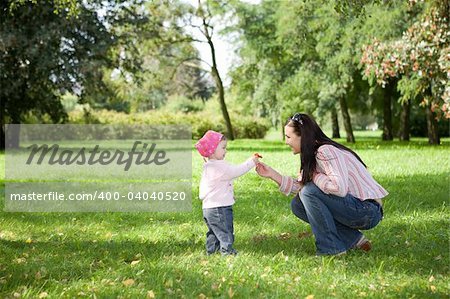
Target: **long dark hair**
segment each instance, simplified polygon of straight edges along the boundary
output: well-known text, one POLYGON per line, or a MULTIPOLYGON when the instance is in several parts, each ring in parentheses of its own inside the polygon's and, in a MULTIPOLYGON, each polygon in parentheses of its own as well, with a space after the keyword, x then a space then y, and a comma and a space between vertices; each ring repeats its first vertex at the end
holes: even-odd
POLYGON ((351 153, 366 167, 367 167, 360 157, 355 152, 343 145, 338 143, 327 137, 312 117, 306 114, 298 113, 289 118, 286 123, 286 126, 293 127, 295 134, 301 137, 301 150, 300 157, 301 161, 300 172, 303 171, 302 178, 302 184, 312 181, 312 177, 316 167, 316 155, 319 147, 326 144, 331 145, 351 153))

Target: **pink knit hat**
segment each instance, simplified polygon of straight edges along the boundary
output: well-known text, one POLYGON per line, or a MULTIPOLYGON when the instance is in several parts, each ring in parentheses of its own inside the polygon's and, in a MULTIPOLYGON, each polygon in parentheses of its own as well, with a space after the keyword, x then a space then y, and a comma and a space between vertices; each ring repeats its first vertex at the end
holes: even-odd
POLYGON ((223 137, 223 134, 210 130, 205 133, 205 134, 195 145, 196 148, 200 154, 204 157, 208 157, 212 155, 215 151, 216 149, 223 137))

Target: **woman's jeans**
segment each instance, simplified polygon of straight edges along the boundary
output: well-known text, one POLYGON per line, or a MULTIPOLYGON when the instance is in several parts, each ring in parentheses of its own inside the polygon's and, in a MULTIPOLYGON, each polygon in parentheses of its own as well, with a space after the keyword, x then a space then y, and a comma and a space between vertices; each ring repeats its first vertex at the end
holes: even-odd
POLYGON ((382 207, 377 202, 370 200, 362 201, 349 194, 343 197, 327 194, 322 191, 313 183, 309 181, 302 189, 299 194, 292 200, 291 205, 292 211, 298 218, 309 223, 316 240, 317 253, 320 255, 331 255, 343 252, 355 246, 362 236, 361 230, 371 229, 377 225, 383 217, 382 207))
POLYGON ((232 206, 223 207, 209 208, 203 209, 203 216, 205 221, 208 228, 208 231, 206 235, 206 249, 208 254, 212 254, 218 251, 225 255, 230 254, 236 254, 237 252, 232 247, 234 240, 233 213, 232 206))

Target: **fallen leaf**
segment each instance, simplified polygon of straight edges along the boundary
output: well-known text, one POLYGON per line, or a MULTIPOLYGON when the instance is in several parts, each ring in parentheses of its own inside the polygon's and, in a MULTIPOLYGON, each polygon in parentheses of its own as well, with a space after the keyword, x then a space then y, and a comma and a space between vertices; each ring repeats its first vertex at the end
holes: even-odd
POLYGON ((14 299, 15 298, 20 298, 21 296, 21 294, 16 292, 13 294, 14 299))
POLYGON ((206 266, 208 264, 208 260, 201 260, 200 263, 202 266, 206 266))
POLYGON ((40 293, 38 297, 41 298, 45 298, 49 295, 48 294, 47 292, 44 292, 40 293))
POLYGON ((230 298, 233 298, 234 294, 234 292, 231 286, 228 291, 228 294, 230 298))
POLYGON ((14 260, 15 263, 20 264, 27 262, 26 261, 26 259, 24 258, 18 258, 14 260))
POLYGON ((298 234, 298 238, 302 239, 305 238, 309 237, 313 234, 311 232, 307 231, 305 232, 301 232, 298 234))
POLYGON ((133 285, 135 282, 133 279, 127 279, 122 282, 123 285, 128 287, 129 286, 133 285))
POLYGON ((29 238, 25 241, 27 244, 31 244, 32 243, 32 239, 30 238, 29 238))
POLYGON ((139 260, 135 260, 131 262, 131 264, 132 266, 137 264, 141 261, 139 260))
POLYGON ((313 299, 314 297, 315 296, 311 294, 307 296, 306 295, 305 299, 313 299))
POLYGON ((433 285, 431 285, 430 288, 433 293, 436 292, 436 287, 433 285))
POLYGON ((432 275, 431 277, 430 275, 429 281, 430 283, 434 281, 435 279, 436 278, 432 275))
POLYGON ((147 292, 147 299, 154 299, 155 297, 155 292, 154 294, 153 290, 151 290, 147 292))
POLYGON ((198 296, 199 299, 203 299, 207 298, 206 295, 205 295, 202 293, 201 292, 198 296))
POLYGON ((287 240, 291 238, 291 234, 288 232, 284 232, 286 233, 281 233, 278 237, 278 239, 283 240, 287 240))
POLYGON ((267 239, 268 238, 267 235, 261 234, 253 236, 252 240, 257 243, 261 242, 267 239))
POLYGON ((168 279, 164 284, 166 288, 170 288, 173 287, 173 281, 172 279, 168 279))

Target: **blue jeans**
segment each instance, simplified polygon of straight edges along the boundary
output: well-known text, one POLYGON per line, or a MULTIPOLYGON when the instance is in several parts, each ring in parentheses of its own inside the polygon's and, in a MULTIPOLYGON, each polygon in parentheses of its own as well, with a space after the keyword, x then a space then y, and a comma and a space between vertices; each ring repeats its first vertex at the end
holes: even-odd
POLYGON ((208 229, 206 236, 206 250, 208 254, 212 254, 219 251, 224 255, 237 253, 232 246, 234 242, 233 212, 232 206, 231 206, 222 207, 210 208, 203 209, 203 217, 208 229))
POLYGON ((326 194, 313 183, 309 181, 302 189, 299 194, 292 200, 291 204, 292 212, 300 219, 310 224, 316 240, 317 255, 331 255, 343 252, 355 246, 363 234, 358 230, 364 230, 373 228, 380 222, 383 216, 381 206, 376 202, 367 200, 362 201, 348 193, 345 197, 326 194))

